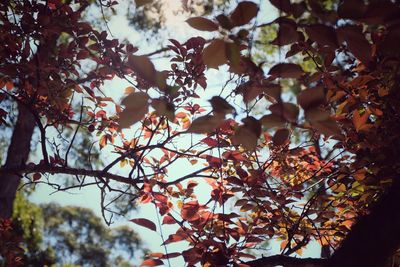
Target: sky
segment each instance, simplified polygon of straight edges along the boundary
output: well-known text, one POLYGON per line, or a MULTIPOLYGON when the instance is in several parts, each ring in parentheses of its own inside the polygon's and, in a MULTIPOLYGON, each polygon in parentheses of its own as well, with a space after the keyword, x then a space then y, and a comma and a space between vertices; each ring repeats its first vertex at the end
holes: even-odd
MULTIPOLYGON (((97 188, 93 187, 67 192, 60 192, 54 193, 54 190, 47 186, 40 184, 30 199, 30 200, 36 203, 41 203, 54 201, 64 205, 77 205, 91 208, 97 215, 101 216, 100 201, 100 194, 97 188)), ((130 25, 125 16, 127 1, 120 1, 121 5, 118 8, 121 14, 110 18, 108 26, 113 36, 120 39, 126 39, 140 48, 138 54, 145 54, 156 50, 161 47, 155 45, 159 42, 145 41, 141 33, 137 31, 130 25)), ((192 36, 200 35, 206 39, 212 37, 212 33, 206 33, 197 31, 189 27, 184 21, 188 18, 183 15, 176 15, 175 11, 181 8, 181 0, 162 0, 168 2, 164 10, 167 18, 166 25, 167 30, 164 32, 163 45, 168 44, 168 39, 173 38, 183 42, 192 36)), ((128 223, 138 232, 147 247, 154 252, 164 252, 164 248, 160 246, 162 240, 160 233, 156 233, 147 229, 128 222, 130 218, 126 218, 114 223, 115 226, 128 223)), ((213 70, 207 72, 207 76, 209 87, 202 97, 204 102, 221 88, 227 78, 227 74, 223 66, 219 71, 213 70)), ((105 92, 119 102, 124 93, 124 89, 130 85, 125 81, 115 78, 112 82, 107 82, 104 88, 105 92)), ((259 24, 272 21, 277 15, 276 11, 269 3, 269 1, 262 1, 261 8, 257 18, 259 24)), ((152 204, 139 206, 137 211, 130 216, 137 218, 147 218, 157 223, 157 212, 152 204)), ((171 175, 175 174, 182 176, 182 170, 188 170, 188 163, 181 162, 169 171, 171 175)), ((152 58, 154 65, 160 70, 169 68, 169 62, 159 57, 152 58)), ((317 244, 311 244, 310 248, 305 251, 303 256, 318 257, 319 250, 317 244)), ((179 242, 168 246, 169 252, 180 251, 186 249, 184 242, 179 242)), ((165 226, 162 230, 165 239, 176 230, 176 226, 165 226)), ((272 255, 279 253, 279 245, 273 243, 271 249, 268 254, 272 255)), ((171 266, 184 266, 182 259, 171 260, 171 266)), ((102 157, 105 164, 113 159, 115 155, 109 154, 102 157)))

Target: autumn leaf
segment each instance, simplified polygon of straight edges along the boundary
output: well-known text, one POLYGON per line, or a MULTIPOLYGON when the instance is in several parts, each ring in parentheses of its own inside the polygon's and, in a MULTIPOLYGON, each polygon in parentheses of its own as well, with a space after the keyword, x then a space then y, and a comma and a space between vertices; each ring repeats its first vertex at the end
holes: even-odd
POLYGON ((297 26, 295 22, 293 20, 286 18, 282 18, 282 17, 277 20, 277 21, 279 25, 279 29, 277 35, 277 36, 272 42, 271 40, 271 44, 281 46, 291 44, 298 41, 299 39, 299 34, 300 34, 297 30, 297 26))
POLYGON ((299 111, 299 110, 298 106, 292 103, 278 103, 271 105, 269 108, 273 115, 274 114, 280 116, 286 119, 287 121, 292 122, 296 122, 298 117, 299 111))
POLYGON ((153 231, 157 231, 157 227, 156 227, 155 223, 147 219, 143 218, 139 218, 135 219, 131 219, 130 221, 141 226, 149 229, 153 231))
POLYGON ((325 102, 325 95, 324 90, 322 86, 317 86, 319 87, 305 89, 298 94, 297 99, 298 104, 304 109, 306 110, 309 108, 317 106, 325 102))
POLYGON ((328 137, 331 136, 341 137, 341 130, 336 121, 331 118, 328 118, 328 119, 320 121, 314 121, 312 122, 312 126, 321 133, 328 137))
POLYGON ((371 59, 372 53, 372 47, 364 35, 360 26, 352 25, 346 25, 337 29, 337 35, 340 42, 346 42, 348 48, 351 53, 364 64, 368 64, 371 59))
POLYGON ((330 113, 326 111, 316 107, 315 108, 311 108, 306 110, 305 113, 305 118, 312 123, 317 122, 319 122, 327 120, 330 118, 330 113))
POLYGON ((163 261, 159 259, 148 259, 144 260, 141 264, 140 267, 148 267, 164 265, 163 261))
POLYGON ((226 100, 219 96, 214 96, 208 101, 210 102, 213 109, 213 112, 223 114, 223 115, 231 113, 236 113, 236 112, 233 106, 229 104, 226 100))
POLYGON ((121 128, 127 128, 142 119, 144 115, 148 112, 148 104, 149 98, 147 94, 142 92, 136 92, 138 93, 133 93, 129 95, 122 100, 122 104, 125 105, 125 109, 119 114, 119 118, 118 123, 121 128))
POLYGON ((203 58, 204 64, 208 66, 206 67, 218 69, 218 67, 222 65, 227 63, 226 48, 225 42, 224 41, 220 39, 215 39, 217 40, 214 40, 204 49, 203 54, 203 58))
POLYGON ((280 129, 278 129, 275 133, 272 139, 274 145, 276 146, 280 146, 285 144, 288 140, 290 135, 290 131, 288 129, 284 128, 280 129))
POLYGON ((221 123, 223 119, 223 117, 219 116, 206 115, 206 116, 201 117, 194 120, 190 126, 187 131, 189 133, 200 133, 198 134, 204 133, 208 133, 214 131, 221 123))
POLYGON ((153 99, 151 102, 152 107, 155 109, 156 113, 160 116, 166 116, 168 120, 173 121, 174 121, 175 117, 175 109, 174 104, 164 99, 153 99))
POLYGON ((230 19, 230 18, 223 14, 221 14, 217 16, 216 19, 221 27, 225 29, 230 30, 234 27, 231 20, 230 19))
POLYGON ((230 16, 230 20, 232 21, 234 26, 241 26, 246 24, 250 22, 253 18, 257 16, 258 11, 258 7, 255 3, 248 1, 242 1, 244 2, 240 2, 231 14, 230 16))
POLYGON ((311 25, 305 26, 305 30, 310 39, 318 43, 319 45, 324 46, 329 46, 333 48, 337 48, 338 46, 338 41, 336 35, 335 29, 333 27, 320 24, 313 24, 315 25, 311 25))
POLYGON ((199 203, 196 201, 189 201, 191 202, 184 203, 181 210, 181 215, 182 219, 189 221, 194 221, 200 218, 199 213, 198 215, 199 207, 199 203))
POLYGON ((359 131, 368 129, 371 126, 367 124, 367 123, 369 116, 370 115, 368 111, 365 111, 361 116, 360 113, 357 109, 353 113, 353 123, 355 127, 357 132, 359 131))
POLYGON ((293 78, 297 79, 301 77, 304 73, 302 69, 299 65, 291 63, 279 63, 271 68, 268 75, 272 75, 276 77, 287 78, 293 78))
POLYGON ((338 9, 338 14, 340 18, 349 19, 358 19, 362 17, 366 11, 367 10, 367 6, 365 5, 363 0, 354 0, 350 1, 346 0, 348 1, 343 1, 339 4, 338 9))
POLYGON ((201 17, 194 17, 186 20, 186 22, 193 28, 202 31, 214 31, 218 30, 218 25, 216 24, 212 21, 208 19, 201 17))
POLYGON ((156 84, 156 70, 153 64, 148 57, 144 56, 141 56, 129 55, 128 60, 128 66, 132 68, 132 70, 136 72, 138 76, 142 78, 148 82, 152 84, 156 84))
POLYGON ((282 119, 282 117, 275 114, 270 114, 263 116, 260 120, 261 124, 267 128, 268 129, 270 129, 276 127, 284 127, 287 122, 286 121, 282 119))
POLYGON ((163 218, 162 223, 163 224, 173 224, 177 223, 175 219, 172 217, 168 215, 167 215, 163 218))
POLYGON ((149 4, 153 2, 153 0, 135 0, 136 7, 138 8, 144 5, 149 4))
POLYGON ((41 177, 42 175, 39 173, 34 173, 32 177, 33 182, 34 181, 38 181, 41 177))
POLYGON ((245 149, 249 150, 253 150, 256 148, 258 139, 261 133, 261 125, 259 121, 253 117, 247 117, 242 120, 244 123, 243 125, 239 126, 234 135, 232 138, 233 144, 237 145, 241 144, 245 149))

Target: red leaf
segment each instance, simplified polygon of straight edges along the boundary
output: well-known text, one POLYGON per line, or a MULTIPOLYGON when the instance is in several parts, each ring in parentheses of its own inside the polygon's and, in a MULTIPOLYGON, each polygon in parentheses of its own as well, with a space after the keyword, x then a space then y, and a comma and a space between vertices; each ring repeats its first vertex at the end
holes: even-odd
POLYGON ((153 231, 157 231, 157 228, 155 224, 151 221, 147 219, 142 218, 139 218, 135 219, 131 219, 130 221, 141 226, 149 229, 153 231))
POLYGON ((174 224, 176 223, 175 219, 168 215, 166 215, 163 219, 162 224, 174 224))
POLYGON ((42 175, 39 173, 34 173, 32 177, 33 181, 36 181, 40 179, 42 175))
POLYGON ((199 219, 199 213, 198 215, 199 207, 199 203, 196 201, 189 201, 191 202, 184 203, 182 207, 181 214, 182 219, 190 221, 193 221, 199 219))

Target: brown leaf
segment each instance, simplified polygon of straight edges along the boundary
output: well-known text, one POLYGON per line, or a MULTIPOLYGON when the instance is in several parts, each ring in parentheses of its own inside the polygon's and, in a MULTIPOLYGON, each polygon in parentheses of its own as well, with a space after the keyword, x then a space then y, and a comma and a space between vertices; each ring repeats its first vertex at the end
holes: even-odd
POLYGON ((206 64, 208 68, 213 68, 218 69, 218 67, 222 65, 227 63, 226 48, 225 42, 221 39, 217 39, 213 41, 204 49, 203 54, 203 60, 205 64, 206 64))
POLYGON ((160 116, 166 116, 168 120, 173 121, 174 121, 175 117, 175 108, 173 104, 173 103, 168 102, 166 99, 153 99, 151 102, 152 107, 155 109, 156 113, 160 116))
POLYGON ((272 75, 277 77, 286 78, 293 78, 297 79, 301 77, 304 73, 302 69, 299 65, 291 63, 279 63, 271 68, 268 75, 272 75))
POLYGON ((147 219, 143 218, 139 218, 135 219, 131 219, 130 221, 141 226, 149 229, 153 231, 157 231, 157 227, 156 227, 155 223, 147 219))
POLYGON ((291 13, 291 9, 292 7, 290 1, 291 0, 270 0, 270 3, 277 8, 277 9, 286 13, 291 13))
POLYGON ((225 114, 234 113, 235 111, 234 107, 227 102, 226 100, 219 96, 214 96, 208 101, 210 102, 214 113, 219 113, 225 115, 225 114))
POLYGON ((358 59, 364 64, 368 64, 371 58, 372 48, 370 44, 365 37, 362 31, 361 27, 353 25, 347 25, 337 29, 337 33, 339 41, 341 42, 345 41, 350 52, 358 59))
POLYGON ((135 0, 136 8, 140 7, 144 5, 149 4, 154 1, 152 0, 135 0))
POLYGON ((261 133, 261 125, 259 121, 252 117, 248 117, 244 119, 243 118, 244 125, 239 126, 234 135, 232 139, 233 144, 238 145, 242 145, 245 149, 249 150, 253 150, 256 148, 258 139, 261 133))
POLYGON ((301 91, 297 97, 297 101, 300 106, 305 110, 309 108, 317 106, 325 102, 325 95, 323 87, 319 86, 314 88, 309 88, 305 90, 301 91))
POLYGON ((187 23, 193 28, 197 30, 204 31, 214 31, 218 30, 218 25, 212 21, 208 19, 201 17, 194 17, 186 20, 187 23))
POLYGON ((340 128, 337 124, 336 121, 331 118, 326 119, 328 120, 320 121, 315 121, 312 123, 312 127, 316 129, 321 133, 328 137, 331 136, 341 136, 341 132, 340 128))
POLYGON ((340 18, 349 19, 356 19, 361 18, 364 14, 367 8, 367 6, 365 5, 363 0, 345 0, 343 1, 342 1, 338 8, 338 15, 340 18))
POLYGON ((299 112, 299 109, 295 104, 291 103, 278 103, 271 105, 269 108, 272 113, 276 115, 280 116, 284 118, 288 121, 290 122, 294 122, 297 121, 298 116, 299 112))
POLYGON ((216 19, 221 27, 228 30, 231 30, 233 27, 232 21, 228 17, 223 14, 221 14, 217 16, 216 19))
POLYGON ((290 131, 288 129, 284 128, 280 129, 278 129, 275 133, 272 139, 274 145, 276 146, 280 146, 285 144, 288 140, 290 135, 290 131))
POLYGON ((229 61, 231 66, 235 67, 239 67, 241 56, 240 50, 239 46, 235 43, 231 42, 227 42, 226 44, 225 42, 225 48, 226 56, 229 61))
POLYGON ((248 1, 244 1, 239 3, 233 12, 231 13, 230 18, 234 26, 241 26, 246 24, 250 22, 253 18, 257 16, 258 11, 258 7, 255 3, 248 1))
POLYGON ((284 127, 286 123, 286 121, 282 119, 282 117, 275 114, 270 114, 263 116, 260 120, 262 125, 266 127, 268 129, 276 127, 284 127))
POLYGON ((129 55, 128 60, 128 66, 133 69, 132 70, 136 72, 138 76, 142 78, 148 82, 152 84, 156 84, 155 75, 156 77, 156 72, 155 68, 153 64, 148 57, 144 56, 141 56, 129 55))
POLYGON ((118 123, 121 128, 128 128, 128 127, 142 119, 144 115, 148 112, 148 102, 149 98, 147 94, 142 92, 138 92, 136 93, 132 93, 122 100, 122 104, 126 107, 119 115, 118 123))
POLYGON ((306 110, 305 111, 305 118, 312 123, 317 122, 328 120, 330 117, 330 113, 326 111, 316 107, 313 107, 306 110))
POLYGON ((206 116, 201 117, 194 120, 187 131, 187 132, 192 133, 200 133, 198 134, 204 133, 208 133, 213 131, 219 126, 222 121, 223 117, 219 116, 206 115, 206 116))
POLYGON ((293 20, 285 18, 279 18, 278 22, 279 26, 279 30, 276 39, 275 39, 270 43, 272 44, 280 46, 291 44, 297 42, 299 38, 299 34, 297 31, 297 26, 295 22, 293 20))
POLYGON ((320 24, 317 24, 313 25, 305 26, 305 30, 310 39, 318 43, 319 45, 324 46, 326 45, 331 47, 336 48, 338 47, 338 43, 335 30, 333 27, 328 26, 320 24))

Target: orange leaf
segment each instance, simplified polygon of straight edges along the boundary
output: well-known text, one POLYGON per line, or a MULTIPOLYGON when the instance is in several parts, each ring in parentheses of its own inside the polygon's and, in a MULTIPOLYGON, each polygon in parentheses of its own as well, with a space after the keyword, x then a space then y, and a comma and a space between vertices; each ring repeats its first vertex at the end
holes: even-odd
POLYGON ((151 266, 149 267, 153 266, 157 266, 164 265, 163 261, 159 259, 146 259, 148 260, 144 260, 141 264, 140 267, 151 266))
POLYGON ((356 109, 353 113, 353 123, 355 127, 357 132, 363 129, 363 125, 364 127, 369 117, 369 112, 365 111, 363 115, 360 115, 359 111, 357 110, 356 109))

